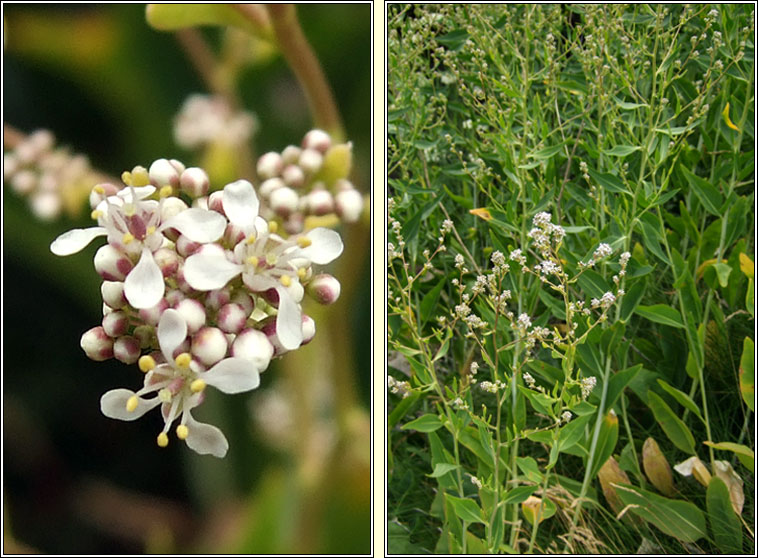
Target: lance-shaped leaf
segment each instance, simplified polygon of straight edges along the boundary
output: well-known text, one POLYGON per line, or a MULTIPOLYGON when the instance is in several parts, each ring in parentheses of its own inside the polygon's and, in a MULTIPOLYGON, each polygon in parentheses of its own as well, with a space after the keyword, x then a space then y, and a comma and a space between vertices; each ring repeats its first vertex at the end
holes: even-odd
POLYGON ((662 453, 657 443, 652 437, 648 437, 644 442, 642 452, 643 467, 648 480, 663 494, 670 497, 675 495, 675 491, 671 469, 665 457, 662 453))
POLYGON ((750 410, 754 412, 754 363, 755 353, 754 342, 749 337, 745 337, 743 344, 743 350, 740 362, 739 375, 740 390, 743 400, 750 410))
POLYGON ((711 529, 716 546, 725 554, 742 554, 742 531, 740 521, 731 504, 729 489, 721 478, 715 476, 709 484, 706 495, 706 502, 711 529))
POLYGON ((695 443, 693 435, 685 424, 672 410, 661 397, 651 390, 648 390, 648 405, 653 412, 655 418, 667 436, 675 446, 689 454, 694 455, 695 451, 694 447, 695 443))

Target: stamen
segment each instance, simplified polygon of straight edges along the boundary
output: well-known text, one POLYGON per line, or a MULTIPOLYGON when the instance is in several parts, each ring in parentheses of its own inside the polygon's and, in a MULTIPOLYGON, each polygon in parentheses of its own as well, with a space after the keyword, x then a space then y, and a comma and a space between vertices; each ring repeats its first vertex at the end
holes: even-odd
POLYGON ((133 169, 131 174, 134 187, 135 186, 147 186, 150 182, 148 171, 144 167, 138 166, 133 169))
POLYGON ((161 198, 165 198, 171 196, 173 192, 173 188, 169 185, 165 185, 159 190, 159 195, 161 198))
POLYGON ((133 185, 131 172, 127 171, 124 171, 121 175, 121 179, 124 184, 128 186, 132 186, 133 185))
POLYGON ((272 220, 268 222, 268 224, 269 232, 275 234, 277 233, 279 224, 278 223, 278 222, 272 220))
POLYGON ((191 383, 190 388, 193 393, 197 393, 202 391, 204 390, 206 386, 206 382, 204 380, 200 379, 196 379, 191 383))
POLYGON ((306 237, 302 236, 297 239, 297 243, 299 247, 304 248, 311 246, 312 242, 311 238, 306 237))
POLYGON ((156 232, 156 228, 155 226, 151 226, 147 228, 146 233, 147 236, 151 235, 156 232))
POLYGON ((246 259, 246 263, 251 266, 256 267, 259 265, 259 260, 260 259, 255 256, 251 256, 246 259))
POLYGON ((105 189, 100 185, 97 185, 93 187, 93 191, 98 194, 103 194, 105 193, 105 189))
POLYGON ((305 279, 305 276, 306 278, 308 272, 306 268, 300 267, 297 271, 298 278, 301 280, 305 279))
POLYGON ((131 413, 131 412, 135 411, 138 405, 138 398, 136 395, 132 395, 127 401, 126 406, 126 410, 131 413))
POLYGON ((246 242, 248 245, 254 243, 256 239, 256 237, 255 233, 251 233, 246 240, 246 242))
POLYGON ((138 365, 140 369, 143 373, 147 373, 148 371, 152 370, 156 367, 156 363, 153 357, 149 355, 144 355, 138 360, 138 365))
POLYGON ((100 210, 93 210, 91 213, 91 217, 93 220, 97 220, 98 219, 104 215, 104 212, 100 210))
POLYGON ((171 402, 173 396, 172 395, 171 391, 167 388, 163 388, 158 392, 158 396, 160 400, 164 403, 166 403, 171 402))
POLYGON ((191 355, 188 353, 182 353, 175 358, 176 365, 180 368, 184 369, 188 369, 190 365, 191 359, 191 355))
POLYGON ((181 424, 177 426, 176 431, 177 438, 181 440, 185 440, 188 436, 189 433, 187 425, 181 424))
POLYGON ((286 275, 283 275, 280 277, 280 281, 284 287, 289 287, 292 283, 292 278, 286 275))
POLYGON ((135 237, 130 233, 125 233, 122 239, 122 241, 125 245, 128 244, 133 241, 135 237))
POLYGON ((277 263, 278 259, 276 255, 272 253, 267 253, 266 256, 266 261, 267 265, 272 266, 273 266, 277 263))
POLYGON ((157 443, 159 447, 167 447, 169 440, 167 434, 164 432, 162 432, 158 435, 157 439, 157 443))

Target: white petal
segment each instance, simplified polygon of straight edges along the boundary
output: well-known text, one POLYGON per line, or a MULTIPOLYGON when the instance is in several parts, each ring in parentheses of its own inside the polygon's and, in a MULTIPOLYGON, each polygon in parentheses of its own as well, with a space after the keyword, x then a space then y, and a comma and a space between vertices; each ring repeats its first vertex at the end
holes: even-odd
POLYGON ((175 228, 192 241, 202 243, 206 243, 215 241, 223 235, 227 224, 226 219, 219 213, 198 208, 189 208, 179 213, 163 224, 161 228, 175 228))
POLYGON ((208 454, 221 458, 225 456, 228 450, 229 444, 221 430, 214 426, 196 421, 189 414, 187 422, 188 435, 185 441, 190 448, 199 454, 203 455, 208 454))
POLYGON ((173 354, 176 349, 185 339, 187 335, 187 325, 185 319, 177 310, 171 309, 167 309, 162 313, 157 330, 157 335, 161 350, 165 358, 170 362, 174 361, 173 354))
POLYGON ((116 195, 124 200, 128 203, 132 203, 136 200, 142 200, 153 194, 156 190, 155 186, 149 185, 136 187, 127 187, 117 192, 116 195))
POLYGON ((303 254, 316 264, 326 264, 337 258, 343 252, 343 244, 340 235, 335 231, 321 227, 312 230, 305 236, 311 240, 311 245, 302 250, 303 254))
POLYGON ((251 183, 245 180, 239 180, 225 186, 223 190, 222 199, 222 204, 227 217, 231 223, 246 230, 251 229, 255 223, 259 208, 259 201, 251 183))
POLYGON ((246 359, 233 357, 227 358, 219 362, 206 372, 199 375, 206 383, 216 388, 225 393, 238 393, 251 390, 257 388, 260 383, 259 372, 253 362, 246 359))
POLYGON ((693 456, 678 464, 673 467, 675 471, 684 476, 691 476, 695 464, 698 460, 698 456, 693 456))
POLYGON ((150 308, 156 305, 164 295, 165 289, 164 279, 161 271, 154 259, 151 251, 147 248, 143 248, 142 254, 139 263, 130 271, 125 280, 124 285, 124 293, 126 298, 133 307, 139 309, 150 308))
POLYGON ((299 347, 302 341, 302 320, 300 308, 289 295, 284 287, 278 287, 277 290, 279 297, 278 312, 276 320, 276 332, 280 342, 285 349, 293 350, 299 347))
POLYGON ((138 404, 135 410, 130 412, 126 409, 127 401, 136 393, 127 389, 115 389, 105 393, 101 398, 101 410, 104 415, 110 418, 127 421, 135 420, 157 406, 160 401, 158 398, 147 400, 138 397, 138 404))
POLYGON ((189 257, 186 261, 183 269, 185 278, 191 287, 198 290, 206 291, 219 289, 223 287, 233 278, 243 271, 243 266, 234 263, 221 256, 209 254, 196 254, 189 257))
POLYGON ((243 275, 243 280, 248 289, 254 292, 263 292, 271 288, 275 288, 282 285, 279 281, 270 276, 251 273, 247 273, 243 275))
POLYGON ((100 236, 104 236, 108 233, 104 227, 92 227, 85 229, 74 229, 62 234, 51 244, 50 248, 53 253, 59 256, 64 256, 76 253, 80 251, 84 248, 95 238, 100 236))

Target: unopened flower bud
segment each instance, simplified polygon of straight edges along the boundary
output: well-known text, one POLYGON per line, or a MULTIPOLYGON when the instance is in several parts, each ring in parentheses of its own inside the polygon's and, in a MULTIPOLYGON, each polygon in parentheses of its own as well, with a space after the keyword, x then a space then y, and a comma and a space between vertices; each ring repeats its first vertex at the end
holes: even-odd
POLYGON ((243 358, 252 362, 259 372, 263 371, 267 368, 274 353, 274 348, 266 335, 260 331, 253 329, 248 329, 241 332, 236 338, 232 346, 232 354, 234 357, 243 358))
POLYGON ((94 265, 97 272, 103 279, 110 281, 123 281, 133 267, 132 262, 125 255, 109 244, 104 244, 96 253, 94 259, 94 265))
POLYGON ((282 172, 282 178, 287 185, 293 187, 297 188, 303 185, 305 179, 305 175, 302 169, 298 166, 294 164, 290 164, 285 167, 282 172))
POLYGON ((176 274, 179 266, 179 260, 176 251, 166 248, 160 248, 153 254, 155 262, 159 267, 164 277, 170 277, 176 274))
POLYGON ((113 357, 113 339, 106 334, 102 326, 98 326, 89 330, 82 335, 80 342, 81 347, 89 358, 96 361, 103 361, 113 357))
POLYGON ((174 307, 187 297, 185 295, 180 289, 171 289, 165 293, 164 297, 169 307, 174 307))
POLYGON ((150 181, 157 189, 167 185, 174 187, 178 187, 180 182, 180 173, 184 170, 183 166, 179 169, 174 160, 170 161, 164 158, 153 161, 149 169, 149 175, 150 181))
POLYGON ((124 286, 123 282, 113 281, 104 281, 101 286, 101 293, 103 302, 113 309, 119 309, 126 305, 127 303, 124 293, 124 286))
POLYGON ((181 235, 176 239, 175 244, 176 252, 183 257, 186 258, 195 253, 201 246, 201 244, 190 240, 189 238, 183 235, 181 235))
POLYGON ((252 313, 255 307, 255 304, 251 296, 246 293, 242 291, 238 291, 232 299, 231 302, 240 305, 248 316, 252 313))
POLYGON ((320 152, 313 149, 304 149, 301 154, 298 160, 298 166, 303 170, 305 174, 312 175, 320 169, 323 161, 323 154, 320 152))
POLYGON ((224 232, 223 239, 228 245, 234 246, 246 238, 244 229, 230 223, 227 226, 224 232))
POLYGON ((161 220, 165 222, 189 208, 187 204, 179 198, 173 196, 163 199, 161 206, 161 220))
POLYGON ((312 279, 308 284, 306 288, 307 294, 319 303, 326 305, 334 303, 339 297, 341 290, 341 286, 338 280, 329 274, 319 274, 312 279))
POLYGON ((276 176, 281 172, 283 165, 282 157, 279 153, 273 152, 269 152, 259 157, 257 164, 257 173, 260 178, 264 180, 272 178, 276 176))
POLYGON ((218 362, 225 357, 228 348, 226 336, 220 329, 213 327, 203 327, 193 336, 191 346, 191 353, 204 365, 211 366, 218 362))
POLYGON ((281 154, 282 160, 285 165, 290 164, 296 163, 300 156, 302 150, 298 147, 293 145, 289 145, 283 150, 281 154))
POLYGON ((259 196, 264 199, 268 199, 274 191, 278 189, 286 186, 285 182, 281 178, 277 177, 273 177, 266 180, 259 186, 258 192, 259 196))
POLYGON ((183 317, 187 325, 188 333, 192 334, 199 330, 204 325, 206 318, 206 314, 204 306, 199 301, 192 299, 184 299, 175 307, 176 311, 183 317))
POLYGON ((102 324, 104 332, 109 336, 114 338, 122 336, 126 333, 128 326, 128 317, 123 311, 113 311, 103 317, 102 324))
POLYGON ((272 192, 270 199, 270 206, 272 210, 282 217, 286 217, 297 210, 299 197, 295 191, 287 187, 280 188, 272 192))
POLYGON ((153 307, 139 310, 140 319, 148 325, 155 326, 159 323, 161 315, 169 307, 167 302, 164 297, 155 305, 153 307))
POLYGON ((227 333, 237 333, 243 329, 248 316, 242 306, 234 303, 230 303, 220 307, 217 317, 217 322, 220 329, 227 333))
POLYGON ((215 191, 210 194, 208 198, 208 208, 213 211, 215 211, 225 216, 225 213, 223 207, 223 203, 222 199, 223 193, 222 191, 215 191))
POLYGON ((134 364, 140 358, 140 344, 139 340, 131 336, 121 336, 114 342, 113 349, 114 358, 126 364, 134 364))
POLYGON ((301 346, 306 344, 310 342, 315 336, 316 332, 316 328, 315 321, 309 316, 303 313, 302 318, 302 330, 303 338, 301 346))
POLYGON ((192 198, 198 198, 207 194, 210 182, 207 173, 202 169, 198 167, 191 167, 183 171, 180 177, 180 189, 192 198))
POLYGON ((305 149, 311 149, 316 150, 322 153, 325 153, 331 145, 331 138, 325 131, 318 129, 313 129, 306 133, 302 141, 302 147, 305 149))
POLYGON ((360 217, 363 207, 363 196, 355 189, 349 189, 338 192, 335 198, 336 211, 343 221, 350 223, 356 222, 360 217))
POLYGON ((27 194, 33 190, 37 184, 37 177, 34 172, 27 170, 22 170, 15 175, 11 180, 11 188, 17 193, 21 195, 27 194))
POLYGON ((334 199, 329 191, 322 189, 318 189, 310 192, 307 197, 308 208, 311 214, 318 215, 325 215, 334 211, 334 199))
POLYGON ((206 307, 213 310, 217 310, 231 301, 230 289, 227 286, 221 289, 210 291, 206 294, 205 299, 206 307))
POLYGON ((90 207, 95 209, 107 196, 115 195, 118 189, 115 185, 108 183, 102 183, 97 185, 92 189, 89 197, 90 207))

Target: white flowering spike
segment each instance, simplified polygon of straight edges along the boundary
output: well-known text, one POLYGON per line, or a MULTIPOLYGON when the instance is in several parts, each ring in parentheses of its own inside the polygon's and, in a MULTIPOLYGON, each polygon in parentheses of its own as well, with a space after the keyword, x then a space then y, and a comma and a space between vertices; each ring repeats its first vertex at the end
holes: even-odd
POLYGON ((259 370, 253 362, 240 358, 223 359, 205 372, 188 353, 174 354, 186 343, 187 327, 185 321, 176 310, 168 309, 163 314, 157 329, 157 337, 165 363, 155 365, 155 358, 149 357, 140 360, 140 367, 146 371, 144 387, 136 392, 124 389, 111 390, 101 397, 101 411, 108 417, 123 420, 133 420, 160 404, 165 425, 158 438, 158 444, 164 448, 168 442, 167 433, 174 421, 178 419, 177 436, 187 442, 188 446, 199 453, 224 457, 229 445, 219 429, 196 422, 191 416, 191 411, 203 401, 205 386, 210 385, 226 393, 237 393, 255 389, 260 383, 259 370))

